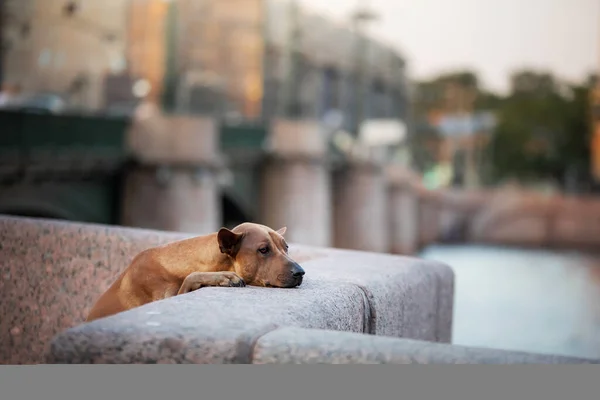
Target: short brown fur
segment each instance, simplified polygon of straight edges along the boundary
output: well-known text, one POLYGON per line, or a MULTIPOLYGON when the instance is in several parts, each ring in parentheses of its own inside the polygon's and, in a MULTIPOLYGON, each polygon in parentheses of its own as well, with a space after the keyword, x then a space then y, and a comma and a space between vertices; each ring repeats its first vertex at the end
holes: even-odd
POLYGON ((240 287, 246 285, 289 288, 299 286, 302 282, 304 271, 288 254, 288 247, 283 236, 287 228, 276 231, 266 226, 252 223, 244 223, 231 230, 222 228, 216 233, 183 240, 146 250, 137 255, 126 269, 100 298, 92 308, 87 318, 86 322, 105 317, 140 306, 144 304, 193 291, 206 286, 240 287))

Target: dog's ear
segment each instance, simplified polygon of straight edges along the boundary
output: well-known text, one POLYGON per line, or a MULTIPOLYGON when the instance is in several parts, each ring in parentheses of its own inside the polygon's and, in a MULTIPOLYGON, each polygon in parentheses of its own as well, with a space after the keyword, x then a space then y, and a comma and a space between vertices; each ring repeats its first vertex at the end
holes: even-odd
POLYGON ((226 228, 221 228, 218 232, 217 236, 219 247, 221 252, 230 256, 234 258, 239 250, 242 240, 244 234, 237 234, 226 228))
POLYGON ((287 228, 288 227, 284 227, 282 228, 277 231, 276 231, 279 235, 284 236, 285 232, 286 234, 287 228))

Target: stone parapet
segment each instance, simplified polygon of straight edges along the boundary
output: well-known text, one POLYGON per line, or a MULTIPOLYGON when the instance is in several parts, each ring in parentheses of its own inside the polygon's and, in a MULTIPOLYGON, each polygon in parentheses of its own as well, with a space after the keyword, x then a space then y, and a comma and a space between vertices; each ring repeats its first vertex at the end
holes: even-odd
POLYGON ((231 356, 233 348, 208 350, 212 346, 247 346, 261 334, 280 327, 294 326, 299 328, 326 329, 447 342, 451 339, 453 292, 453 273, 446 265, 411 258, 297 245, 291 245, 291 254, 306 270, 306 280, 298 289, 255 288, 206 288, 184 295, 153 303, 87 324, 82 324, 92 305, 141 250, 190 236, 186 234, 12 217, 1 217, 0 224, 2 271, 0 286, 4 298, 0 309, 0 363, 17 364, 40 363, 48 353, 51 338, 56 335, 48 360, 54 362, 188 362, 177 354, 183 351, 192 362, 237 362, 245 359, 231 356))
POLYGON ((330 330, 409 338, 430 341, 451 341, 453 273, 444 265, 399 257, 298 246, 294 246, 294 257, 300 260, 306 272, 304 284, 297 289, 255 288, 205 288, 192 293, 152 303, 113 316, 74 327, 56 336, 53 341, 46 362, 54 363, 251 363, 250 348, 264 334, 278 328, 289 327, 330 330))
POLYGON ((286 328, 267 333, 258 340, 254 348, 252 363, 257 364, 455 364, 600 364, 600 360, 564 356, 470 347, 397 338, 381 337, 334 331, 286 328))

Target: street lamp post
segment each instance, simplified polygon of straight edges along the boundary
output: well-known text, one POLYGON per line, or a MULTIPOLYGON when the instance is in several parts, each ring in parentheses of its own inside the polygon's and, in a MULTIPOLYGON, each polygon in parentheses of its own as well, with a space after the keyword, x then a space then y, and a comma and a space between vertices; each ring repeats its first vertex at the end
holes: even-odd
POLYGON ((287 55, 284 62, 286 66, 285 71, 283 89, 280 113, 285 117, 296 118, 300 116, 300 108, 298 102, 298 77, 300 70, 298 65, 300 58, 300 45, 301 35, 299 6, 296 0, 290 0, 288 7, 288 20, 289 24, 288 39, 286 45, 286 51, 287 55))
POLYGON ((353 127, 354 134, 358 136, 361 125, 364 119, 365 109, 365 96, 367 80, 367 67, 366 52, 368 44, 367 38, 363 36, 366 23, 377 20, 378 16, 373 12, 362 6, 353 13, 351 17, 355 34, 356 79, 357 85, 357 92, 355 108, 354 126, 353 127))

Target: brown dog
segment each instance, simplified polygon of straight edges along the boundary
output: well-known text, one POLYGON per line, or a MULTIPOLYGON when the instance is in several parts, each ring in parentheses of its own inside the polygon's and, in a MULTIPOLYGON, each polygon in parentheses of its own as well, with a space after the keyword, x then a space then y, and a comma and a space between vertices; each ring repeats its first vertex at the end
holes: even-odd
POLYGON ((118 313, 151 302, 196 290, 205 286, 242 287, 247 284, 255 286, 290 288, 299 286, 302 282, 304 271, 288 254, 288 246, 283 237, 287 228, 276 231, 263 225, 248 223, 244 223, 231 230, 222 227, 218 233, 196 237, 145 250, 136 256, 128 267, 99 299, 90 312, 86 321, 90 321, 118 313))

